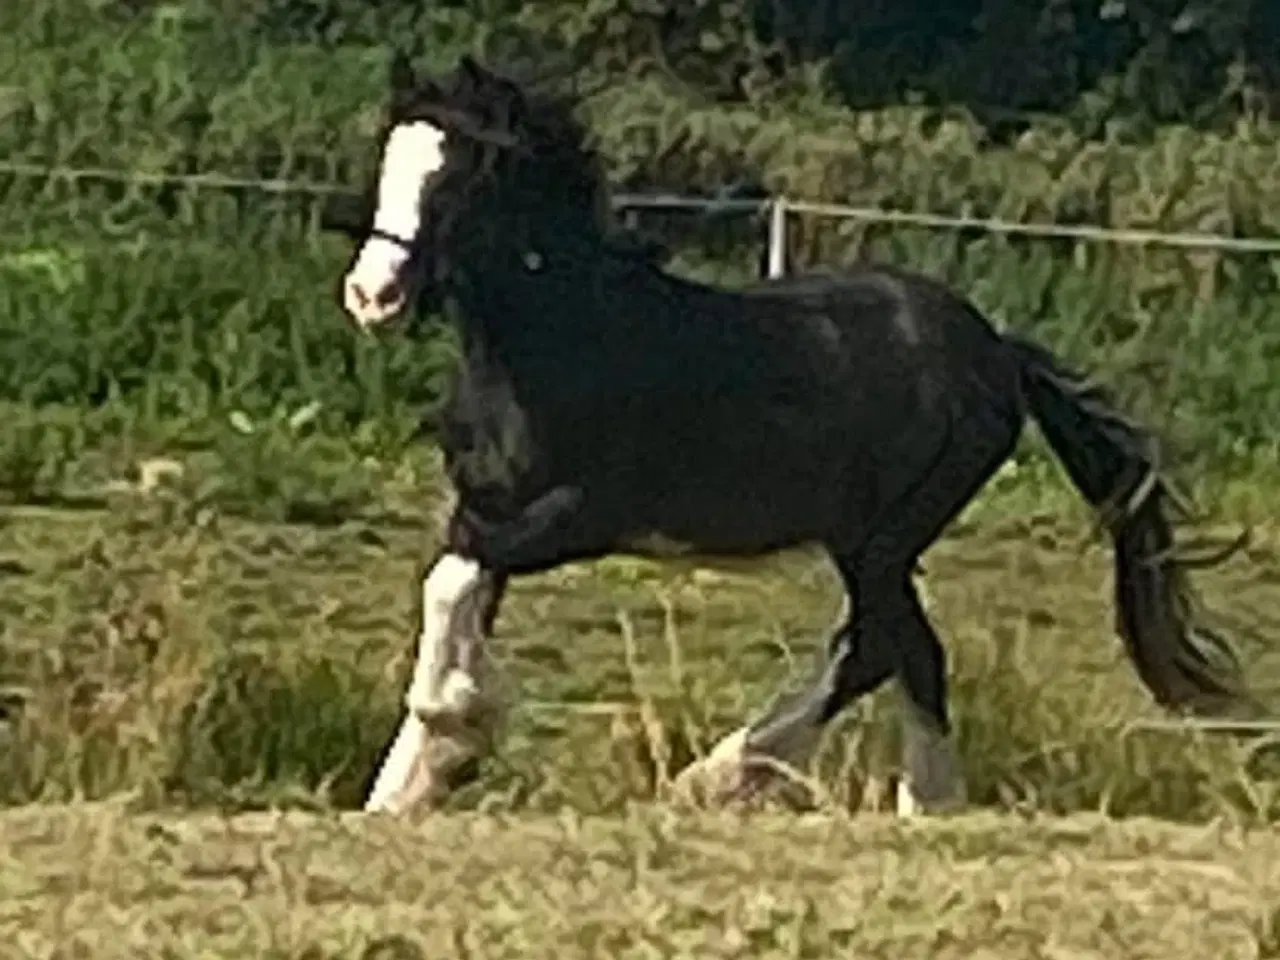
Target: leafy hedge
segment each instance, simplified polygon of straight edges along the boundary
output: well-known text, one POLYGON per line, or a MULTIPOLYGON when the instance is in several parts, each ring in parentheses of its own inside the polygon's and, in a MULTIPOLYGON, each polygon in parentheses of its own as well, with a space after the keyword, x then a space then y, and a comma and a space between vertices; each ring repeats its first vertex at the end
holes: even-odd
MULTIPOLYGON (((129 185, 87 177, 71 181, 0 175, 0 399, 33 403, 128 401, 156 415, 273 410, 322 398, 334 429, 431 408, 448 355, 439 338, 370 344, 352 336, 334 307, 332 290, 347 253, 341 243, 314 233, 315 195, 129 185)), ((701 192, 744 180, 790 196, 954 214, 1256 235, 1280 232, 1280 138, 1274 125, 1244 117, 1211 131, 1169 125, 1144 132, 1131 124, 1081 126, 1078 112, 1044 120, 1001 146, 972 112, 908 105, 856 112, 821 94, 800 72, 765 96, 719 103, 698 87, 641 71, 598 90, 585 107, 618 184, 701 192)), ((213 0, 106 6, 87 0, 16 1, 0 12, 0 155, 12 163, 352 183, 367 173, 382 90, 385 51, 349 41, 379 39, 343 21, 341 0, 313 4, 313 20, 289 20, 307 5, 280 3, 264 11, 213 0)), ((1107 369, 1190 450, 1220 456, 1270 455, 1280 414, 1280 328, 1270 318, 1280 299, 1271 258, 996 238, 805 219, 793 226, 793 263, 830 262, 872 253, 945 275, 1001 321, 1037 331, 1079 360, 1107 369)), ((441 65, 489 33, 481 8, 426 7, 410 25, 397 5, 381 29, 414 30, 426 61, 441 65)), ((741 276, 756 252, 731 247, 713 269, 741 276)), ((528 22, 552 20, 556 4, 530 3, 517 12, 528 22)), ((589 43, 592 24, 577 20, 579 31, 561 44, 589 43)), ((498 20, 514 9, 494 1, 488 15, 498 20)), ((706 246, 684 249, 689 260, 706 259, 706 246)))
MULTIPOLYGON (((725 105, 713 102, 694 89, 651 74, 612 85, 590 101, 588 111, 618 180, 703 189, 748 176, 789 195, 955 213, 1247 234, 1280 233, 1280 137, 1272 124, 1247 120, 1207 133, 1176 125, 1142 132, 1117 124, 1100 139, 1068 118, 1047 118, 1006 146, 992 146, 988 127, 966 112, 907 105, 856 113, 810 91, 785 93, 768 100, 725 105)), ((32 4, 15 2, 0 18, 0 83, 0 152, 10 160, 155 172, 216 173, 230 176, 349 181, 370 164, 369 136, 382 105, 384 50, 360 46, 268 45, 195 3, 167 5, 121 25, 84 29, 91 0, 49 0, 62 17, 35 17, 32 4), (38 31, 32 24, 51 20, 58 26, 38 31)), ((472 28, 432 46, 428 66, 446 65, 476 34, 472 28)))

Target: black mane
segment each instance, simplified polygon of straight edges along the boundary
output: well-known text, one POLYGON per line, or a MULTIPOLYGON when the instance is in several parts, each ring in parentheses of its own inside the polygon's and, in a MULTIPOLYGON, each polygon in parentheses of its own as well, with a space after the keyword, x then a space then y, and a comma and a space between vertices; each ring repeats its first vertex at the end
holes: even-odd
POLYGON ((548 256, 561 249, 580 257, 591 251, 655 262, 663 252, 657 246, 621 228, 614 222, 603 164, 577 114, 581 102, 575 94, 523 86, 508 77, 476 68, 466 60, 440 82, 426 81, 401 94, 389 115, 392 123, 415 119, 430 119, 450 133, 448 161, 440 183, 429 198, 429 221, 437 224, 436 253, 453 270, 470 268, 474 263, 519 250, 521 254, 548 256))

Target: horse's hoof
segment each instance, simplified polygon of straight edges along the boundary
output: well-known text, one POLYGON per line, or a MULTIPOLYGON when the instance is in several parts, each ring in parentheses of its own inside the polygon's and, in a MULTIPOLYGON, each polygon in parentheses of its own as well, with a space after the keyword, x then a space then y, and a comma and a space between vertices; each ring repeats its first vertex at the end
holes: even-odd
MULTIPOLYGON (((501 704, 477 695, 474 699, 454 696, 440 698, 446 701, 443 710, 439 701, 409 711, 378 773, 364 807, 365 812, 398 815, 419 809, 437 809, 458 789, 478 779, 481 759, 491 751, 497 733, 501 726, 501 704)), ((444 684, 444 693, 449 694, 451 679, 464 694, 477 688, 462 671, 453 671, 444 684)))
POLYGON ((673 794, 677 800, 701 807, 721 807, 743 797, 748 789, 748 728, 743 727, 721 740, 706 757, 692 763, 679 773, 672 784, 673 794))
POLYGON ((906 777, 897 782, 895 804, 897 817, 908 819, 957 813, 963 810, 967 802, 967 797, 963 782, 956 781, 946 785, 943 789, 928 792, 918 791, 906 777))
POLYGON ((771 756, 748 745, 750 728, 743 727, 723 739, 705 758, 690 765, 677 776, 673 784, 673 792, 677 800, 705 809, 755 807, 770 798, 779 800, 788 807, 802 808, 813 805, 810 791, 780 771, 776 762, 771 756))
POLYGON ((377 784, 363 807, 365 812, 400 816, 416 810, 438 810, 456 790, 478 778, 480 758, 475 744, 468 738, 427 733, 420 743, 416 755, 409 760, 407 769, 386 772, 398 782, 391 784, 377 784))

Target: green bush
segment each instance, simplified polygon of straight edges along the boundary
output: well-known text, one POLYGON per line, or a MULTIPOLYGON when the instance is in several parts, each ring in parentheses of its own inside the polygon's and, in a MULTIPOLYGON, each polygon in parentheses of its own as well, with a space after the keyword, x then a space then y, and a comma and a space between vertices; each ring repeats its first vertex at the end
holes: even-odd
MULTIPOLYGON (((233 409, 258 418, 321 400, 323 432, 340 434, 360 424, 428 418, 439 397, 451 347, 437 326, 372 344, 354 335, 337 311, 332 293, 348 252, 342 242, 315 234, 316 194, 301 192, 123 183, 92 176, 44 181, 24 174, 0 176, 0 400, 39 405, 129 404, 145 421, 222 422, 233 409)), ((746 176, 791 197, 1013 219, 1258 234, 1279 232, 1280 154, 1275 125, 1246 118, 1199 132, 1188 127, 1084 129, 1071 117, 1047 118, 1002 147, 969 112, 910 105, 855 112, 831 100, 797 68, 793 82, 739 102, 720 102, 640 69, 596 92, 584 108, 618 185, 702 191, 746 176)), ((369 173, 386 53, 368 44, 401 33, 418 37, 423 62, 445 63, 517 13, 508 3, 477 9, 429 6, 410 25, 397 5, 383 18, 361 19, 349 4, 264 2, 243 7, 209 0, 143 5, 107 16, 90 0, 54 0, 50 6, 16 3, 5 10, 0 38, 0 153, 17 162, 143 172, 354 183, 369 173), (345 35, 302 38, 326 24, 345 24, 345 35)), ((794 267, 873 254, 944 276, 1003 323, 1033 332, 1114 380, 1142 412, 1167 426, 1182 451, 1221 459, 1270 457, 1280 404, 1280 333, 1269 318, 1280 297, 1270 258, 910 230, 801 216, 794 221, 789 249, 794 267)), ((522 24, 561 25, 575 44, 615 43, 589 22, 556 21, 554 3, 519 8, 522 24)), ((741 273, 757 254, 731 242, 713 271, 741 273)), ((648 16, 623 4, 599 22, 648 16)), ((697 229, 680 253, 699 260, 697 229)))

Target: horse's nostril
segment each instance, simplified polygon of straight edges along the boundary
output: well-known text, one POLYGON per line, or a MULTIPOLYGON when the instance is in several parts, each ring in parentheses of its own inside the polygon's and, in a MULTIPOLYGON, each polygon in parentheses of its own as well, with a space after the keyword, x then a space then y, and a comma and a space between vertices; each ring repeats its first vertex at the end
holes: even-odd
POLYGON ((394 303, 399 299, 399 288, 397 284, 392 283, 384 286, 379 292, 376 298, 376 302, 379 307, 385 307, 394 303))
POLYGON ((351 282, 348 288, 350 297, 359 308, 364 308, 369 305, 370 299, 362 284, 355 282, 351 282))

